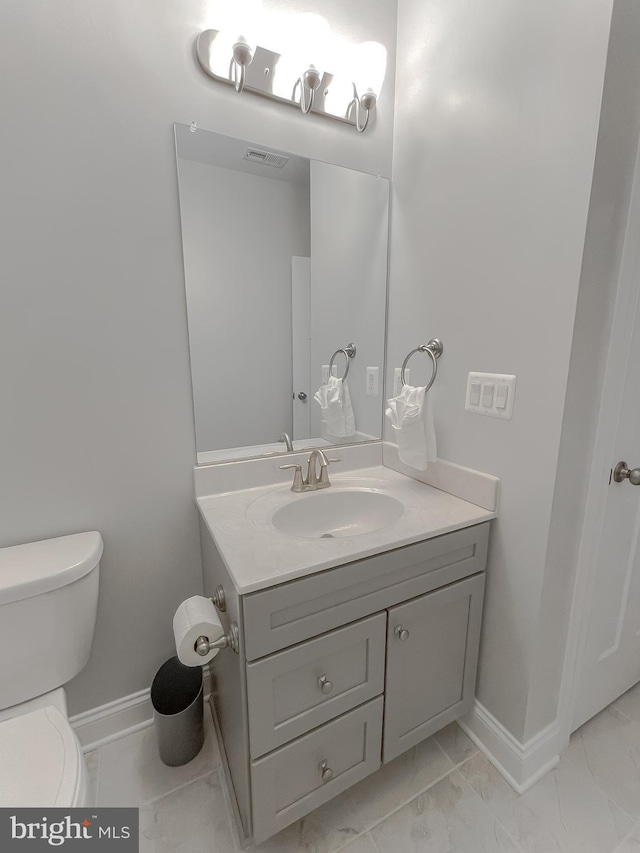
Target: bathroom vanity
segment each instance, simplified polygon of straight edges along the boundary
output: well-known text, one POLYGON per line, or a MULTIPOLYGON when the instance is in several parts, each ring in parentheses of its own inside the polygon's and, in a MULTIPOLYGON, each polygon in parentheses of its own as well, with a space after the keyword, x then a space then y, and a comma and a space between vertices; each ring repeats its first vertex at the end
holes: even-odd
MULTIPOLYGON (((219 586, 224 590, 223 624, 237 626, 237 654, 227 648, 212 661, 212 702, 217 732, 242 834, 259 843, 335 796, 468 711, 474 695, 490 519, 496 514, 381 466, 332 475, 333 485, 323 493, 327 505, 341 506, 342 495, 376 494, 403 504, 400 519, 385 506, 384 516, 392 519, 377 529, 351 536, 348 531, 327 534, 296 527, 285 507, 296 505, 296 518, 316 495, 295 495, 283 483, 199 497, 205 593, 212 597, 219 586)), ((309 518, 323 517, 324 508, 311 503, 309 518)), ((376 517, 368 506, 366 518, 376 517)))
MULTIPOLYGON (((212 704, 221 752, 242 837, 261 842, 335 796, 467 711, 474 695, 489 524, 496 511, 497 479, 437 460, 423 478, 399 464, 397 447, 381 443, 385 392, 391 377, 385 362, 389 182, 384 178, 192 126, 175 125, 197 450, 196 493, 200 515, 205 594, 220 608, 227 647, 211 662, 212 704), (343 379, 344 400, 349 399, 342 430, 329 432, 321 390, 333 376, 343 379), (279 468, 305 465, 324 446, 322 478, 332 455, 340 456, 319 492, 317 481, 279 468), (229 395, 227 367, 231 358, 237 393, 229 395)), ((419 351, 432 357, 411 361, 413 385, 431 387, 443 346, 424 329, 425 346, 416 340, 399 373, 408 383, 407 359, 419 351)), ((204 634, 194 650, 205 658, 212 650, 204 634)))

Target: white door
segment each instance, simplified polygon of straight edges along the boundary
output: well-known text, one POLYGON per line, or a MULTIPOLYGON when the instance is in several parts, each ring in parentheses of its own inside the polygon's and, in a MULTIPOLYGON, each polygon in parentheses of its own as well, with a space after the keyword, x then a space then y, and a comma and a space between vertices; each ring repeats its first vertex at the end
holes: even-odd
POLYGON ((640 471, 618 483, 612 475, 618 462, 625 461, 630 469, 640 468, 640 244, 640 169, 637 168, 627 230, 600 416, 589 500, 593 509, 590 519, 588 506, 581 556, 591 570, 585 589, 585 615, 581 634, 574 685, 572 731, 640 680, 640 487, 632 484, 633 479, 640 482, 640 471))
POLYGON ((293 439, 308 439, 310 435, 310 417, 312 394, 310 384, 310 289, 311 281, 310 258, 292 256, 292 329, 293 387, 292 391, 293 415, 293 439))

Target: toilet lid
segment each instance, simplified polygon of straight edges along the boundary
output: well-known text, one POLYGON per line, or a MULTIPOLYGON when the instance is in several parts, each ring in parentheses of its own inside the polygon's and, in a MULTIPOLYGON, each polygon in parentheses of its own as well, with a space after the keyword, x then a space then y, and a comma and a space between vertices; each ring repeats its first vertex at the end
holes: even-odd
POLYGON ((67 720, 56 707, 49 706, 44 708, 3 721, 0 725, 0 807, 69 807, 73 804, 79 778, 82 758, 76 738, 67 720))

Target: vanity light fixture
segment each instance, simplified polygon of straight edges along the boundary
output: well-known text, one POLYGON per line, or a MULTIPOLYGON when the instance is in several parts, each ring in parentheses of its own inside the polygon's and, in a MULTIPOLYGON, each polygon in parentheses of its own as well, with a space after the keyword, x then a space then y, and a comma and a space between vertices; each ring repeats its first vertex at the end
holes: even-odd
POLYGON ((386 67, 386 50, 379 42, 367 41, 356 47, 354 59, 354 68, 353 97, 348 106, 348 114, 354 113, 357 131, 363 132, 367 127, 371 113, 376 106, 377 98, 382 86, 386 67), (364 112, 364 119, 360 118, 364 112), (364 93, 359 96, 357 92, 364 93))
POLYGON ((377 95, 371 90, 367 91, 359 98, 355 84, 354 83, 354 97, 349 104, 347 114, 350 115, 352 111, 355 111, 355 124, 357 131, 362 133, 366 130, 371 112, 375 107, 377 100, 377 95), (365 114, 364 120, 361 124, 360 118, 363 111, 365 114))
MULTIPOLYGON (((217 30, 210 29, 202 32, 196 41, 196 54, 200 65, 206 74, 217 81, 232 85, 237 92, 250 92, 300 109, 303 114, 315 113, 348 124, 363 133, 369 124, 371 115, 375 109, 384 74, 386 51, 382 45, 377 45, 379 51, 375 58, 380 62, 381 53, 383 57, 375 85, 360 85, 360 79, 353 80, 345 93, 345 81, 324 70, 319 70, 321 64, 306 62, 306 70, 290 77, 294 87, 284 90, 274 83, 276 76, 290 69, 293 57, 285 56, 258 45, 253 50, 248 40, 241 36, 237 37, 231 46, 228 39, 217 30), (365 92, 360 97, 358 91, 365 92)), ((362 77, 366 70, 364 63, 360 73, 354 76, 362 77)))
POLYGON ((232 48, 232 57, 230 65, 230 77, 232 74, 236 92, 242 92, 244 88, 246 72, 246 68, 251 62, 253 58, 253 51, 244 36, 240 35, 232 48))
POLYGON ((295 100, 297 87, 300 86, 300 108, 304 114, 308 114, 313 106, 315 93, 322 81, 322 77, 316 68, 311 64, 301 77, 295 83, 292 94, 292 100, 295 100))

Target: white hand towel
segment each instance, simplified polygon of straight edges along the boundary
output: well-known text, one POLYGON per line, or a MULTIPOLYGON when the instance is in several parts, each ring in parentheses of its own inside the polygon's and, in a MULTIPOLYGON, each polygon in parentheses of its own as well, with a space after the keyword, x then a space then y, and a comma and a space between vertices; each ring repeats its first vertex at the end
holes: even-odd
POLYGON ((321 406, 322 417, 326 427, 327 434, 333 437, 349 437, 355 435, 355 421, 348 386, 342 379, 330 376, 327 383, 320 386, 313 399, 321 406))
POLYGON ((394 437, 398 445, 400 460, 407 465, 421 471, 426 470, 430 461, 435 461, 437 457, 437 449, 432 407, 424 386, 420 387, 405 385, 398 396, 388 400, 389 407, 384 413, 390 421, 394 431, 394 437))

